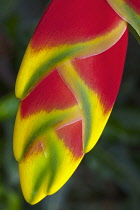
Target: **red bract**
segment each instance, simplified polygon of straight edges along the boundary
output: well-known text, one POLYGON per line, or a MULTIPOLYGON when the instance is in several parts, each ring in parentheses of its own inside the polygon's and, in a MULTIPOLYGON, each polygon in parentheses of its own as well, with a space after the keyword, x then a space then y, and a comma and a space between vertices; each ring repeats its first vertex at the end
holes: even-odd
MULTIPOLYGON (((127 24, 119 15, 117 4, 109 0, 108 1, 113 8, 104 0, 77 0, 73 1, 69 0, 53 0, 43 15, 27 48, 18 76, 16 84, 16 96, 22 100, 18 110, 15 126, 14 135, 14 154, 16 159, 19 163, 19 171, 22 190, 26 200, 33 205, 38 202, 46 196, 54 193, 61 188, 70 177, 77 167, 82 159, 85 153, 91 150, 98 140, 104 128, 113 107, 118 91, 122 75, 126 52, 128 35, 127 24), (117 8, 118 14, 112 9, 117 8)), ((132 1, 133 6, 127 1, 119 0, 139 11, 139 5, 137 1, 132 1)), ((136 30, 139 31, 139 26, 136 30)))

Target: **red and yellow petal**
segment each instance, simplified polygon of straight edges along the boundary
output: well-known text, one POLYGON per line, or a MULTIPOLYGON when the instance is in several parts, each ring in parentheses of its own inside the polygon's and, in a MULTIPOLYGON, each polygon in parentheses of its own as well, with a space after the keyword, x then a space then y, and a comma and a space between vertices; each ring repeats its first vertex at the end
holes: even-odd
POLYGON ((140 1, 138 0, 107 0, 110 5, 116 12, 117 13, 125 20, 130 23, 137 32, 139 35, 140 37, 140 1))
POLYGON ((75 97, 68 87, 63 81, 55 69, 48 77, 44 78, 40 84, 21 102, 17 115, 15 124, 14 141, 14 153, 17 160, 20 161, 23 159, 26 152, 28 148, 33 142, 37 135, 39 135, 46 130, 52 128, 58 128, 66 124, 74 122, 82 118, 80 109, 78 105, 77 101, 75 97))
POLYGON ((126 22, 121 19, 112 9, 105 0, 89 0, 87 4, 87 0, 77 0, 73 1, 69 0, 53 0, 44 14, 31 40, 26 52, 23 60, 21 66, 16 83, 16 96, 21 99, 25 98, 38 83, 55 68, 61 65, 65 62, 67 62, 76 57, 80 58, 98 54, 106 50, 116 43, 120 38, 124 32, 126 28, 126 22))
POLYGON ((98 140, 102 132, 110 114, 116 98, 120 84, 121 79, 123 70, 126 52, 127 46, 127 42, 128 32, 126 31, 122 37, 113 47, 106 51, 98 55, 83 59, 75 59, 74 61, 64 64, 59 68, 59 72, 63 79, 69 87, 77 99, 82 112, 83 118, 83 151, 87 152, 92 149, 98 140))
POLYGON ((54 193, 60 189, 70 177, 73 173, 81 161, 83 157, 82 147, 82 143, 80 145, 79 143, 82 142, 82 131, 81 121, 77 121, 72 125, 65 126, 68 128, 61 128, 56 131, 51 130, 53 129, 48 130, 41 135, 35 139, 35 141, 32 145, 28 150, 23 160, 19 164, 19 169, 21 185, 23 193, 25 198, 30 204, 34 204, 42 200, 45 196, 50 195, 54 193), (77 151, 74 151, 77 144, 79 145, 77 151), (68 149, 72 146, 74 150, 68 149), (76 153, 76 156, 72 154, 76 153))
POLYGON ((75 98, 70 90, 60 77, 55 69, 51 74, 40 83, 20 104, 16 119, 14 134, 14 154, 19 164, 20 180, 23 193, 25 198, 30 204, 34 204, 38 202, 46 196, 54 193, 61 188, 73 173, 79 164, 83 157, 82 138, 82 118, 81 111, 75 98), (53 87, 49 85, 53 83, 53 87))

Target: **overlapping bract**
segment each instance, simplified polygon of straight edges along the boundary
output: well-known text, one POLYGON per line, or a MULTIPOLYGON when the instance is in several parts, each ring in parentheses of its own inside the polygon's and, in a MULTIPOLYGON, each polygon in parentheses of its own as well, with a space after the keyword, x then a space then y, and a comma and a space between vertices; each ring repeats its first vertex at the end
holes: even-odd
POLYGON ((53 0, 44 14, 30 42, 21 65, 16 84, 16 96, 22 100, 18 110, 15 126, 14 135, 14 154, 16 159, 19 163, 19 171, 22 190, 26 200, 33 205, 38 202, 46 196, 55 193, 67 181, 81 161, 85 153, 91 150, 96 143, 101 134, 110 114, 117 95, 122 75, 127 45, 127 37, 128 35, 126 22, 118 16, 105 0, 81 0, 77 0, 73 1, 69 0, 53 0))

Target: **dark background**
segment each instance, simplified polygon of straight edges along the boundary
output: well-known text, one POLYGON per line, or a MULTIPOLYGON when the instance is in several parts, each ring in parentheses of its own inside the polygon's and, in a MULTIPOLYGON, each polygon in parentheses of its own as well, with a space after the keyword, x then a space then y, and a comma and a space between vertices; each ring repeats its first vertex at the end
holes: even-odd
POLYGON ((27 209, 40 210, 140 210, 140 45, 130 33, 129 39, 129 43, 123 79, 118 97, 110 119, 99 141, 92 151, 87 154, 78 168, 72 177, 60 191, 54 195, 48 197, 35 206, 31 206, 25 202, 21 192, 19 181, 17 163, 13 157, 12 144, 12 139, 15 115, 18 105, 18 101, 14 95, 14 86, 17 73, 24 53, 28 43, 42 13, 48 4, 48 0, 0 0, 0 20, 1 24, 0 29, 0 210, 29 210, 27 209))

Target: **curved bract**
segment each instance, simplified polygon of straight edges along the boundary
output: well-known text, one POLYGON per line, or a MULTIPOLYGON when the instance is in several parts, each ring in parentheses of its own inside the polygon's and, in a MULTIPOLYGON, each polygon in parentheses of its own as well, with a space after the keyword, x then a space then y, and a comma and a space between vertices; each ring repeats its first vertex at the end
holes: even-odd
POLYGON ((50 73, 56 67, 61 65, 65 62, 67 62, 76 57, 80 58, 98 54, 106 50, 116 43, 120 38, 126 29, 126 24, 110 7, 105 0, 89 0, 87 5, 87 0, 77 0, 73 1, 69 0, 53 0, 44 14, 30 42, 23 60, 21 66, 16 83, 16 96, 21 99, 25 98, 29 93, 38 83, 45 75, 50 73), (102 12, 99 12, 99 8, 102 12))
POLYGON ((88 0, 88 4, 86 0, 77 0, 73 1, 69 0, 53 0, 44 14, 30 42, 23 59, 17 79, 16 86, 16 95, 21 101, 17 114, 14 132, 14 154, 16 159, 19 163, 20 180, 23 193, 25 198, 30 204, 34 204, 38 202, 46 196, 54 193, 61 188, 73 173, 81 161, 85 153, 91 150, 98 140, 109 117, 117 95, 122 75, 126 52, 128 34, 126 22, 116 14, 105 0, 88 0))
POLYGON ((139 35, 140 37, 140 0, 107 0, 108 2, 112 7, 121 17, 132 25, 139 35))

